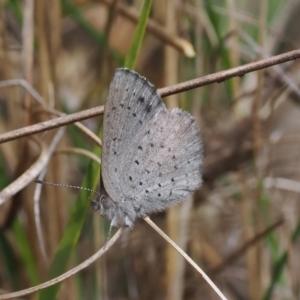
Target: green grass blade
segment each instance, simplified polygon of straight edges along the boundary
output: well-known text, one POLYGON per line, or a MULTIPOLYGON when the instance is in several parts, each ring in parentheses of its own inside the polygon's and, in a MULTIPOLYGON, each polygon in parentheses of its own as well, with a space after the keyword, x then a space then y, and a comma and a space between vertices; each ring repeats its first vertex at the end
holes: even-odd
MULTIPOLYGON (((286 266, 288 259, 288 253, 286 250, 279 258, 275 263, 275 264, 272 276, 271 282, 263 298, 264 300, 268 300, 272 299, 272 295, 275 287, 276 285, 279 281, 282 275, 285 266, 286 266)), ((300 221, 299 221, 296 227, 296 228, 292 234, 291 237, 292 244, 295 244, 300 234, 300 221)))
MULTIPOLYGON (((71 212, 70 217, 57 251, 52 262, 49 272, 48 279, 54 278, 60 275, 65 272, 69 260, 76 244, 77 244, 87 213, 90 208, 90 203, 89 199, 95 197, 91 193, 84 190, 80 190, 78 197, 74 206, 71 212)), ((86 175, 83 182, 83 186, 88 187, 94 189, 98 185, 100 176, 99 167, 95 162, 91 161, 86 175)), ((40 300, 49 300, 55 299, 60 286, 60 283, 43 290, 40 295, 40 300)), ((100 156, 100 150, 97 148, 95 152, 96 155, 100 156)))
POLYGON ((106 40, 103 34, 99 31, 85 18, 80 10, 73 4, 70 1, 66 0, 61 0, 61 3, 64 13, 70 15, 70 16, 81 28, 85 30, 86 33, 96 41, 99 45, 103 45, 106 41, 106 40))
POLYGON ((33 254, 27 239, 26 233, 19 220, 17 219, 16 219, 13 224, 13 230, 15 239, 17 243, 19 252, 23 262, 25 266, 25 269, 27 273, 32 284, 35 285, 39 284, 39 277, 38 272, 36 266, 36 261, 33 254))
POLYGON ((22 3, 20 1, 16 0, 9 0, 4 3, 4 7, 7 8, 11 9, 19 25, 23 23, 23 18, 22 3))
POLYGON ((152 0, 145 0, 142 9, 138 24, 137 25, 129 53, 127 54, 124 66, 130 69, 134 69, 136 64, 137 59, 142 43, 145 32, 146 27, 149 16, 151 10, 152 0))
POLYGON ((4 233, 0 230, 0 256, 2 257, 1 261, 3 262, 3 269, 5 276, 13 289, 13 290, 17 290, 20 289, 20 280, 19 276, 16 276, 16 271, 17 273, 18 267, 17 260, 15 256, 14 251, 4 233))
POLYGON ((0 152, 0 174, 1 178, 0 183, 0 190, 4 189, 5 187, 9 185, 10 182, 7 175, 5 163, 6 163, 1 151, 0 152))
MULTIPOLYGON (((99 45, 103 47, 106 43, 107 39, 103 33, 102 33, 93 26, 83 15, 80 9, 79 9, 73 4, 70 1, 66 0, 61 0, 61 3, 64 13, 70 15, 71 18, 99 45)), ((123 58, 116 50, 112 49, 110 49, 112 55, 117 62, 121 65, 123 64, 123 58)))

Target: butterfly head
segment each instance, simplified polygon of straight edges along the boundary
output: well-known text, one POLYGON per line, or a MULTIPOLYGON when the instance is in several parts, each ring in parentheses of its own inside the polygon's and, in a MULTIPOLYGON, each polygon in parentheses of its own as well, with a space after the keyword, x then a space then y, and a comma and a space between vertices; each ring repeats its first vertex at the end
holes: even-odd
POLYGON ((116 203, 105 193, 100 194, 96 199, 92 200, 91 204, 95 211, 97 211, 104 217, 110 220, 111 220, 111 226, 118 227, 122 226, 133 227, 134 221, 136 217, 136 213, 130 209, 126 203, 116 203))

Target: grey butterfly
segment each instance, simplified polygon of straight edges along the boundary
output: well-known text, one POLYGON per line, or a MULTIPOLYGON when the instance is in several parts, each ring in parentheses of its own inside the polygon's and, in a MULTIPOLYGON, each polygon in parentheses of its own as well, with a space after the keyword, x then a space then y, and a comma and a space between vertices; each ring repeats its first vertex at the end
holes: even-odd
POLYGON ((111 220, 111 226, 127 226, 132 227, 135 219, 147 216, 154 212, 164 211, 169 207, 182 201, 190 193, 198 189, 201 184, 202 144, 198 127, 190 114, 180 109, 167 110, 155 88, 148 80, 135 72, 124 68, 116 69, 116 71, 109 87, 104 113, 102 161, 102 176, 103 184, 100 197, 93 201, 94 208, 99 211, 101 215, 111 220))

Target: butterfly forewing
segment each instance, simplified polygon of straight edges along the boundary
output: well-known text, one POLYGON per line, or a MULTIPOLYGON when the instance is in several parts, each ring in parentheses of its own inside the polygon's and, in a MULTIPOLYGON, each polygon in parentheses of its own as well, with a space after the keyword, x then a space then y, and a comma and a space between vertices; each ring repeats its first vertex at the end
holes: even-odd
POLYGON ((156 92, 155 87, 144 78, 137 73, 126 69, 117 69, 117 70, 111 82, 108 93, 104 113, 103 151, 102 158, 102 175, 105 188, 111 199, 118 202, 125 200, 125 196, 122 191, 123 179, 123 174, 119 171, 124 168, 128 162, 125 161, 124 158, 128 152, 132 151, 131 146, 136 137, 143 129, 147 127, 147 123, 153 116, 167 110, 165 106, 156 92))

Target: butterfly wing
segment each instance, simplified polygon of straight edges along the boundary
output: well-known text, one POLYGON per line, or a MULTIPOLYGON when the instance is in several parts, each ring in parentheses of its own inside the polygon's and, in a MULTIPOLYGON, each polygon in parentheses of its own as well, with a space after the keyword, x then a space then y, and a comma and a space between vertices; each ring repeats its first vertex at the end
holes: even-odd
POLYGON ((124 160, 128 162, 126 167, 121 170, 123 177, 123 193, 128 201, 133 201, 133 205, 139 216, 144 216, 156 211, 161 211, 183 200, 190 193, 200 188, 201 182, 202 146, 199 129, 190 114, 179 109, 174 109, 154 116, 148 123, 147 127, 137 134, 131 146, 131 151, 125 154, 124 160))
POLYGON ((168 111, 152 84, 137 73, 126 69, 117 69, 110 85, 104 112, 104 124, 102 162, 102 178, 105 189, 110 199, 103 200, 100 213, 109 217, 114 225, 120 225, 125 224, 131 227, 136 217, 142 217, 156 211, 161 211, 183 200, 186 195, 196 190, 201 184, 202 147, 199 130, 190 114, 179 109, 168 111))
POLYGON ((155 87, 145 78, 133 71, 124 68, 116 69, 116 71, 110 85, 106 101, 104 112, 103 146, 102 161, 102 174, 104 186, 108 194, 113 201, 118 202, 125 201, 124 186, 122 170, 126 169, 128 162, 126 159, 126 153, 132 151, 131 146, 140 131, 145 129, 148 121, 158 114, 166 110, 165 106, 160 97, 157 95, 155 87))

